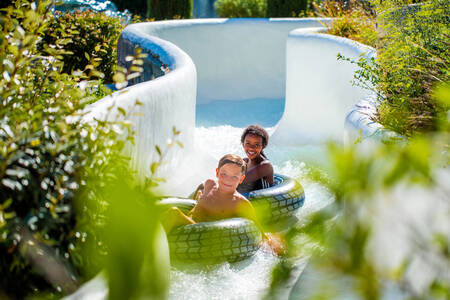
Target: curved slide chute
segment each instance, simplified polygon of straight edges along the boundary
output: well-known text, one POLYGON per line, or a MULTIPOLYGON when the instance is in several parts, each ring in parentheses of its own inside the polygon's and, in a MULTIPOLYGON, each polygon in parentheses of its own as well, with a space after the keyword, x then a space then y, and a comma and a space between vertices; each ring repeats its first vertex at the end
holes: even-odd
MULTIPOLYGON (((226 101, 269 99, 276 101, 285 101, 285 111, 271 138, 271 145, 295 145, 319 143, 329 139, 343 140, 345 117, 359 98, 366 96, 368 92, 351 85, 355 65, 337 60, 338 53, 356 61, 364 52, 367 57, 374 56, 373 49, 349 40, 319 33, 324 30, 323 24, 331 20, 310 18, 294 19, 212 19, 178 20, 133 24, 126 27, 119 41, 119 61, 124 63, 127 56, 134 54, 134 48, 139 47, 149 54, 144 66, 146 71, 140 80, 145 81, 128 88, 126 93, 119 92, 94 105, 94 115, 102 115, 114 101, 120 105, 132 107, 136 100, 142 103, 135 114, 129 109, 137 134, 136 145, 132 150, 134 167, 143 175, 148 174, 150 162, 155 160, 154 145, 164 146, 174 124, 182 133, 182 142, 186 149, 172 150, 160 175, 170 179, 168 184, 174 191, 174 195, 185 196, 202 177, 194 166, 200 166, 204 169, 215 169, 215 159, 199 150, 194 148, 195 106, 217 100, 226 101), (184 179, 172 175, 184 172, 192 174, 184 179)), ((235 112, 244 118, 246 112, 235 112)))

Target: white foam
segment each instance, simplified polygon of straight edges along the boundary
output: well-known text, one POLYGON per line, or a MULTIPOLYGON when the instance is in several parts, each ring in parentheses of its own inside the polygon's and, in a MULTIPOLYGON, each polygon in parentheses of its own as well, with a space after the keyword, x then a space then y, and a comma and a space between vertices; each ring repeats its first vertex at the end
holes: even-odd
MULTIPOLYGON (((233 264, 225 263, 202 268, 198 266, 187 268, 172 268, 170 294, 170 299, 223 299, 225 295, 227 299, 261 299, 270 285, 272 268, 279 262, 279 258, 261 248, 254 256, 246 260, 233 264)), ((284 159, 280 157, 272 161, 275 172, 299 179, 305 191, 306 198, 304 205, 296 214, 297 218, 301 219, 334 201, 332 195, 321 185, 306 179, 308 165, 304 162, 285 155, 284 159)), ((217 160, 226 153, 232 153, 245 156, 240 143, 240 137, 244 128, 223 125, 214 127, 197 127, 195 133, 195 146, 209 154, 217 160)), ((274 150, 280 150, 277 148, 271 149, 272 145, 269 145, 267 153, 270 160, 274 150)), ((305 258, 299 258, 298 263, 302 267, 305 263, 305 258)), ((269 133, 273 132, 274 128, 267 128, 269 133)), ((321 155, 318 151, 315 155, 321 155)))

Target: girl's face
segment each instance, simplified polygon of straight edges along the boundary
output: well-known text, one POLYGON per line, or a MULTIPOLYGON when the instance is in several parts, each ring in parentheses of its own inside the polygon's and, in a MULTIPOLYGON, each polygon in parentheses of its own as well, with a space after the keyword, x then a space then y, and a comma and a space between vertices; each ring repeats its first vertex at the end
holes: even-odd
POLYGON ((263 147, 263 141, 262 137, 255 135, 251 134, 247 134, 244 139, 243 146, 245 152, 247 156, 250 160, 252 160, 260 156, 260 152, 262 151, 263 147))

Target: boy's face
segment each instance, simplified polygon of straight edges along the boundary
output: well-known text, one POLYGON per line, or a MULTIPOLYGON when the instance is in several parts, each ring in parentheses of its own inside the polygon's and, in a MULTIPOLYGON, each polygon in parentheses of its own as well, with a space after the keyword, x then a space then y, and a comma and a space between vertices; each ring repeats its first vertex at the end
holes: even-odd
POLYGON ((230 192, 234 192, 239 184, 244 180, 245 176, 242 172, 240 166, 231 163, 227 163, 221 167, 216 170, 216 175, 218 179, 218 188, 223 191, 230 192))

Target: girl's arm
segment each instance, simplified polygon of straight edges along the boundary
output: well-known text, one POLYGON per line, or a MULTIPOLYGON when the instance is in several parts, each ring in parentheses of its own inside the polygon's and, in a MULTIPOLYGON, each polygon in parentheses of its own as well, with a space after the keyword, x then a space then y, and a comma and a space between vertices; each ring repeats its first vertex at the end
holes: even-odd
POLYGON ((284 253, 285 249, 284 244, 282 240, 279 236, 274 236, 273 234, 265 232, 263 227, 258 220, 253 206, 250 201, 243 197, 242 201, 238 208, 238 215, 253 221, 258 228, 261 232, 264 240, 269 246, 275 254, 279 255, 284 253))
POLYGON ((244 196, 240 200, 241 202, 239 206, 238 205, 238 210, 237 215, 240 217, 246 218, 254 222, 263 235, 264 236, 265 235, 264 230, 264 229, 258 220, 253 206, 244 196))
POLYGON ((263 179, 266 181, 272 186, 274 182, 274 173, 272 164, 268 161, 265 163, 263 163, 262 170, 263 179))
POLYGON ((246 172, 246 176, 244 180, 244 182, 252 182, 262 178, 266 181, 272 186, 274 181, 273 175, 274 175, 273 167, 271 163, 270 162, 266 160, 257 166, 251 169, 246 172))

